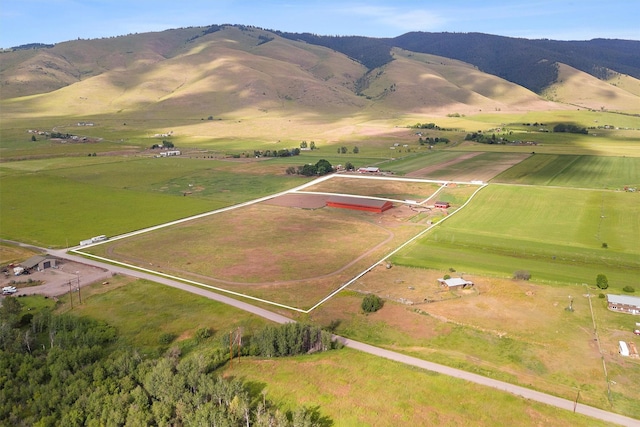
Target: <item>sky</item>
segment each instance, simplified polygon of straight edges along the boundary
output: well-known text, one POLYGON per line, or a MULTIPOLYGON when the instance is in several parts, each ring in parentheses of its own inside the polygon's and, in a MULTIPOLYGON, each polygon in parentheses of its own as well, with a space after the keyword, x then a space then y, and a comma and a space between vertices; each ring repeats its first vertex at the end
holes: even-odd
POLYGON ((164 30, 173 28, 219 24, 239 24, 289 32, 307 32, 322 35, 355 35, 373 37, 394 37, 412 31, 439 32, 479 32, 504 36, 537 39, 543 38, 559 40, 589 40, 595 38, 612 38, 640 40, 640 0, 436 0, 374 0, 362 1, 340 0, 97 0, 0 0, 0 48, 7 48, 29 43, 44 43, 51 44, 80 38, 88 39, 164 30))

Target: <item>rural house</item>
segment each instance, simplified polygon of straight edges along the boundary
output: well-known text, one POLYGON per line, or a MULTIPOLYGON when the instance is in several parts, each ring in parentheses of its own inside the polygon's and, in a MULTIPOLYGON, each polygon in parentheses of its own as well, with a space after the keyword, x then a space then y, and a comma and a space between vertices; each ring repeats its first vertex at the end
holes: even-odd
POLYGON ((436 207, 434 208, 439 208, 446 209, 450 207, 450 203, 448 202, 440 201, 436 201, 434 206, 436 207))
POLYGON ((624 295, 617 295, 607 294, 608 309, 612 310, 636 315, 640 315, 640 297, 636 297, 624 295))
POLYGON ((380 171, 381 170, 377 167, 362 167, 357 170, 360 173, 379 173, 380 171))
POLYGON ((436 280, 444 287, 450 289, 460 287, 463 289, 474 286, 473 282, 466 280, 462 278, 451 278, 447 279, 441 278, 436 280))

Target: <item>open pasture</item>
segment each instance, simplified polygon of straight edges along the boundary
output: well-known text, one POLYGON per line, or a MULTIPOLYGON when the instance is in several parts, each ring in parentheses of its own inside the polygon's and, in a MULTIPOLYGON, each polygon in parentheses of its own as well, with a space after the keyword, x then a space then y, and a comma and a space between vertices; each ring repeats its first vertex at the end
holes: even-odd
POLYGON ((380 214, 350 211, 325 207, 312 210, 278 206, 265 202, 211 215, 195 220, 126 238, 113 241, 87 249, 89 253, 184 278, 242 294, 296 307, 308 308, 380 259, 402 243, 422 230, 425 226, 408 223, 406 219, 417 214, 407 208, 399 207, 380 214))
POLYGON ((485 274, 510 277, 515 270, 528 270, 536 280, 566 283, 592 283, 598 273, 605 273, 609 278, 611 287, 621 288, 640 272, 640 252, 637 245, 637 237, 640 233, 640 206, 637 193, 491 185, 480 191, 468 207, 393 257, 393 261, 402 265, 432 268, 455 268, 459 271, 476 274, 485 274))
POLYGON ((622 189, 626 186, 633 187, 640 187, 640 157, 610 157, 536 154, 497 176, 493 181, 498 182, 533 185, 613 189, 622 189))
POLYGON ((608 311, 603 299, 597 298, 597 289, 580 285, 551 286, 544 284, 463 274, 465 279, 474 281, 475 287, 470 290, 449 291, 443 289, 435 280, 446 273, 455 276, 461 273, 446 269, 436 270, 395 266, 391 269, 376 268, 349 287, 360 292, 373 292, 388 299, 385 305, 379 312, 366 316, 354 315, 362 296, 351 292, 344 292, 313 312, 313 319, 322 324, 338 324, 337 333, 430 360, 533 388, 574 400, 579 387, 581 391, 580 402, 608 409, 607 385, 601 361, 603 355, 612 380, 619 384, 611 387, 616 393, 612 401, 614 410, 637 418, 640 414, 635 404, 640 397, 638 390, 631 385, 640 377, 640 363, 622 358, 616 353, 617 339, 634 340, 630 328, 634 318, 608 311), (595 341, 588 293, 591 297, 603 352, 602 357, 595 341), (573 313, 565 310, 573 299, 573 313), (423 302, 426 296, 431 302, 423 302))
MULTIPOLYGON (((381 214, 324 207, 324 203, 317 204, 317 195, 298 191, 282 196, 283 202, 278 198, 209 214, 200 218, 111 241, 83 250, 91 254, 160 272, 229 291, 301 309, 310 307, 429 226, 424 212, 400 205, 381 214), (314 197, 311 204, 296 204, 291 197, 314 197)), ((370 177, 347 177, 337 175, 306 188, 317 190, 347 189, 350 194, 395 196, 418 195, 426 200, 441 189, 444 198, 459 206, 466 201, 477 187, 451 184, 445 188, 436 183, 391 179, 374 179, 370 177)))
POLYGON ((64 247, 77 245, 79 241, 100 234, 112 236, 227 206, 284 190, 304 182, 306 178, 270 173, 285 167, 268 161, 243 164, 205 159, 169 158, 65 157, 61 158, 1 163, 2 187, 0 194, 0 228, 3 238, 22 241, 42 246, 64 247))
POLYGON ((305 188, 304 191, 313 192, 318 192, 375 197, 399 200, 415 200, 419 202, 428 199, 437 191, 442 187, 441 183, 415 180, 408 180, 389 178, 382 178, 358 174, 354 175, 338 175, 333 178, 305 188))

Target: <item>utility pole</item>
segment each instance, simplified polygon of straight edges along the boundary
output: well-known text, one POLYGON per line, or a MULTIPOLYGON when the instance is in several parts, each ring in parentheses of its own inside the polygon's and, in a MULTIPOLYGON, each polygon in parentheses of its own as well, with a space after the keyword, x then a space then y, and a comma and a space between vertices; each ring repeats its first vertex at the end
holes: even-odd
POLYGON ((82 304, 81 298, 80 287, 79 271, 76 271, 77 281, 77 287, 79 302, 79 304, 82 304))
POLYGON ((69 285, 69 293, 71 308, 72 310, 73 306, 72 295, 72 290, 71 281, 70 279, 68 283, 69 285))

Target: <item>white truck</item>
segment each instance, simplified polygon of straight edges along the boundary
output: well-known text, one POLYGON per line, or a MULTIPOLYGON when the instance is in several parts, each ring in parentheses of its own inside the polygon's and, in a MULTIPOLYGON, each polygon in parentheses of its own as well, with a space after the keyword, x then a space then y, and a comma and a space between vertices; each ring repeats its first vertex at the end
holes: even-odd
POLYGON ((5 295, 9 295, 13 294, 17 292, 17 288, 14 286, 7 286, 2 288, 2 294, 5 295))

